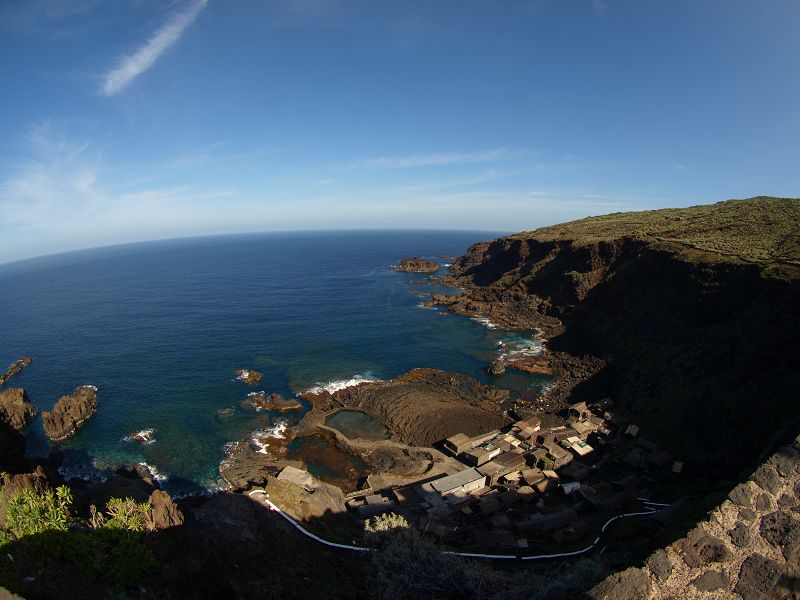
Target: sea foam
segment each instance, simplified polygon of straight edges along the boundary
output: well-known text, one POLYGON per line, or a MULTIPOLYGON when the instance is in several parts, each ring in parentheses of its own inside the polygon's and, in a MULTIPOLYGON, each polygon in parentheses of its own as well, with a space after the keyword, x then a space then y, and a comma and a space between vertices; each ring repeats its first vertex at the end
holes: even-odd
POLYGON ((157 470, 157 468, 145 462, 136 463, 146 470, 155 481, 160 482, 167 481, 168 477, 157 470))
POLYGON ((250 444, 255 448, 258 453, 267 454, 267 448, 269 445, 268 439, 285 439, 285 434, 288 428, 288 422, 279 419, 272 427, 262 430, 257 430, 252 433, 250 439, 250 444))
POLYGON ((336 380, 329 382, 319 382, 314 386, 309 389, 304 393, 319 394, 325 391, 331 393, 366 382, 376 382, 383 381, 373 376, 369 371, 363 374, 358 374, 349 379, 336 380))
POLYGON ((518 336, 514 336, 501 339, 497 343, 500 350, 498 353, 498 358, 504 360, 510 360, 530 358, 538 356, 542 353, 544 346, 543 340, 536 338, 526 338, 518 336))
POLYGON ((498 326, 489 319, 485 317, 473 317, 470 319, 490 329, 496 329, 498 326))

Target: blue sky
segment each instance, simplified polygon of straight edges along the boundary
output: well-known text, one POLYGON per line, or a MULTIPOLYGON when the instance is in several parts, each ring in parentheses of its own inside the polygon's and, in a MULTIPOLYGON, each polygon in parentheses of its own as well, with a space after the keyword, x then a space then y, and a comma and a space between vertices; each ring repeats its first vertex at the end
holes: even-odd
POLYGON ((21 0, 0 3, 0 262, 90 246, 210 233, 323 228, 425 228, 519 230, 607 212, 706 203, 758 194, 800 196, 800 3, 793 0, 557 0, 497 1, 178 0, 21 0))

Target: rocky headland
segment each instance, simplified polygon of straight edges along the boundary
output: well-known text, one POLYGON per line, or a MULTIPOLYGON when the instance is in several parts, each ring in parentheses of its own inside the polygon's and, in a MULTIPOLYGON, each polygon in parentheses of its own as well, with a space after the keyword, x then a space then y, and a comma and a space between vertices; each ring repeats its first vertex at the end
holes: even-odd
POLYGON ((416 257, 407 257, 401 259, 395 270, 400 272, 421 273, 434 273, 438 271, 441 265, 438 262, 427 259, 416 257))
POLYGON ((662 441, 678 445, 690 457, 687 468, 726 468, 728 474, 739 473, 746 463, 752 465, 767 447, 800 427, 800 358, 795 350, 800 336, 800 245, 796 226, 800 219, 800 200, 756 198, 695 207, 609 215, 553 226, 473 245, 464 256, 454 262, 446 281, 464 291, 454 295, 434 295, 433 301, 456 313, 487 318, 501 327, 540 330, 548 342, 543 355, 558 380, 547 396, 553 410, 587 394, 610 392, 662 441), (742 453, 732 454, 724 449, 733 442, 742 453))
POLYGON ((90 418, 95 414, 97 407, 97 388, 90 385, 85 385, 77 388, 72 395, 62 396, 53 407, 51 411, 42 411, 42 422, 45 433, 50 440, 54 442, 64 441, 76 433, 79 428, 90 418))
POLYGON ((37 412, 32 403, 30 402, 24 389, 20 388, 10 388, 0 392, 0 418, 17 430, 22 430, 36 416, 37 412))

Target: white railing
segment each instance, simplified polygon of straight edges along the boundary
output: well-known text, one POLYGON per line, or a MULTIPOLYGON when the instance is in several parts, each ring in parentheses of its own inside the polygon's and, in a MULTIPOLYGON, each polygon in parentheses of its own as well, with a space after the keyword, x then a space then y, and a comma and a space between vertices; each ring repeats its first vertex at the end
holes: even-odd
MULTIPOLYGON (((444 554, 454 555, 466 558, 493 559, 536 560, 572 557, 583 554, 593 549, 600 541, 602 535, 611 524, 620 519, 628 517, 649 515, 657 512, 656 506, 661 507, 669 506, 668 504, 658 503, 639 498, 648 510, 646 511, 626 513, 613 517, 606 522, 601 529, 600 533, 590 545, 582 549, 570 552, 550 554, 521 556, 519 555, 470 553, 451 551, 443 551, 444 554)), ((307 530, 272 502, 264 490, 253 490, 247 493, 251 497, 258 495, 263 496, 263 500, 270 510, 277 513, 303 534, 320 543, 329 547, 351 551, 366 552, 372 551, 372 548, 337 543, 328 541, 307 530)))

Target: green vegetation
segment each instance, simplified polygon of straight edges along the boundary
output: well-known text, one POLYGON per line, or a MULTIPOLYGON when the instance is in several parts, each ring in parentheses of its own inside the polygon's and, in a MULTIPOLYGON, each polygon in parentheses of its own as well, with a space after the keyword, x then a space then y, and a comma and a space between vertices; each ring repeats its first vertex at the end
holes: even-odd
POLYGON ((37 491, 33 489, 25 489, 15 494, 6 504, 5 528, 0 529, 0 553, 13 557, 0 563, 0 584, 10 589, 24 592, 27 597, 58 597, 60 586, 67 585, 88 588, 94 585, 106 589, 129 589, 142 586, 157 565, 144 535, 153 528, 149 505, 137 503, 130 499, 111 499, 107 504, 105 513, 100 513, 93 506, 89 520, 78 519, 72 515, 72 496, 69 488, 63 486, 53 490, 37 491), (32 582, 20 589, 20 581, 33 578, 32 582))
POLYGON ((758 197, 744 200, 731 200, 711 205, 692 206, 688 208, 619 213, 589 218, 516 234, 511 238, 518 239, 534 238, 540 241, 572 240, 578 246, 624 238, 655 242, 668 247, 677 247, 764 264, 777 263, 800 265, 800 199, 758 197))
POLYGON ((68 530, 69 514, 69 508, 72 503, 71 491, 65 486, 61 486, 54 491, 48 490, 39 494, 30 489, 25 489, 8 502, 6 515, 9 525, 6 536, 11 539, 20 539, 26 536, 42 533, 46 531, 64 531, 68 530))

